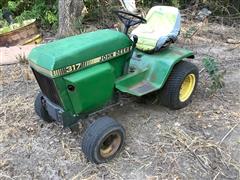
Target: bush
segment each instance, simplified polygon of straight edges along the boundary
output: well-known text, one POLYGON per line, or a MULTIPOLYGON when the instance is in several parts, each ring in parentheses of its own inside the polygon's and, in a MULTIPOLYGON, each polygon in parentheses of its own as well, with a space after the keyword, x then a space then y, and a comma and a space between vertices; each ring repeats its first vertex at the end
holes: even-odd
POLYGON ((219 15, 223 16, 224 15, 239 14, 240 12, 240 1, 234 0, 198 0, 200 1, 194 0, 196 1, 192 0, 139 0, 138 3, 145 6, 151 6, 154 4, 160 4, 171 5, 180 8, 184 8, 189 5, 191 4, 192 5, 198 3, 197 5, 201 7, 206 7, 206 6, 212 11, 214 15, 219 15))
MULTIPOLYGON (((41 27, 51 29, 56 29, 58 24, 58 0, 0 0, 0 17, 2 17, 1 9, 5 7, 12 11, 15 17, 15 20, 20 23, 26 20, 36 18, 40 23, 41 27)), ((180 8, 184 8, 190 5, 194 5, 197 1, 199 8, 204 7, 208 7, 212 11, 214 15, 220 15, 227 16, 232 14, 236 14, 240 15, 240 1, 228 0, 193 0, 136 0, 138 6, 147 6, 149 7, 158 4, 171 5, 180 8)), ((108 24, 108 20, 116 21, 112 15, 112 10, 118 1, 112 0, 84 0, 85 5, 89 12, 88 16, 88 20, 94 19, 98 19, 105 24, 108 24)), ((3 26, 4 23, 0 20, 0 26, 3 26)))
POLYGON ((15 17, 15 21, 18 23, 22 23, 24 20, 33 19, 37 19, 37 20, 43 28, 52 28, 56 29, 58 22, 58 9, 57 4, 58 0, 49 0, 51 1, 45 0, 32 0, 34 1, 26 0, 11 0, 6 3, 7 2, 2 2, 2 8, 6 7, 13 13, 15 17))
POLYGON ((97 20, 104 26, 109 26, 109 22, 115 21, 117 20, 115 15, 113 14, 113 10, 115 9, 119 9, 120 2, 112 0, 104 1, 106 0, 84 0, 84 3, 88 11, 88 13, 86 17, 83 19, 87 20, 91 20, 95 21, 97 20))

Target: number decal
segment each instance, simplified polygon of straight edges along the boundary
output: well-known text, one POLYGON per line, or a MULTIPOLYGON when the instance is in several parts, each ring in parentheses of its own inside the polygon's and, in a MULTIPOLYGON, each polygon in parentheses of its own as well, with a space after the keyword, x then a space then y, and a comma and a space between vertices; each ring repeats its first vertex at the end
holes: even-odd
POLYGON ((66 74, 77 71, 80 69, 96 64, 102 62, 108 61, 112 59, 127 53, 131 51, 132 49, 131 45, 130 47, 125 48, 117 50, 117 51, 107 54, 104 55, 90 60, 79 63, 73 65, 67 66, 67 67, 52 71, 51 72, 50 74, 54 77, 60 76, 66 74))

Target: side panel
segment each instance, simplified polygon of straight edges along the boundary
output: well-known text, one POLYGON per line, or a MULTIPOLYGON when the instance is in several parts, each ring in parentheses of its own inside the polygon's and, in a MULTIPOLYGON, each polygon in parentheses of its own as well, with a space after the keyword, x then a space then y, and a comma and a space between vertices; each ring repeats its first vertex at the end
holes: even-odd
POLYGON ((102 106, 110 100, 113 94, 114 82, 115 78, 114 73, 112 66, 108 63, 103 63, 73 74, 64 77, 65 82, 66 86, 66 89, 68 89, 68 93, 71 100, 74 111, 76 114, 88 112, 102 106), (74 90, 69 90, 68 86, 74 86, 74 90))

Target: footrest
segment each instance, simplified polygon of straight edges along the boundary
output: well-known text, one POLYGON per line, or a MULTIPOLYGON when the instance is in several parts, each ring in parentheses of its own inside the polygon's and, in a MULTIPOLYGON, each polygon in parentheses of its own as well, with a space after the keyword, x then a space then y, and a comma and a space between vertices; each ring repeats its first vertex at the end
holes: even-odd
POLYGON ((131 87, 129 90, 132 91, 133 94, 137 94, 142 95, 149 93, 155 90, 156 89, 153 85, 153 84, 147 81, 142 81, 144 82, 141 82, 131 87))
POLYGON ((145 71, 129 74, 124 77, 120 79, 116 82, 116 88, 123 92, 124 92, 137 96, 142 96, 149 93, 154 91, 157 90, 157 87, 151 82, 146 79, 148 71, 146 69, 145 71))

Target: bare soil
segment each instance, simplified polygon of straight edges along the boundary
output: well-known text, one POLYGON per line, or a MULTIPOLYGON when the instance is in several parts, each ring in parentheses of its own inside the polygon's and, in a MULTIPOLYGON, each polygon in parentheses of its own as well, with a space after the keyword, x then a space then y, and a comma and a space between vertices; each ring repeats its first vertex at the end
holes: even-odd
POLYGON ((127 136, 125 148, 118 157, 108 163, 99 165, 92 164, 85 159, 80 146, 82 133, 73 133, 68 129, 62 129, 61 125, 53 123, 49 124, 42 121, 34 112, 33 103, 39 88, 31 73, 26 65, 18 64, 0 67, 0 91, 1 95, 0 114, 0 179, 77 179, 146 179, 150 180, 163 179, 240 179, 240 65, 240 44, 230 44, 227 39, 240 40, 239 29, 221 26, 217 24, 210 24, 205 26, 189 40, 181 37, 178 46, 192 49, 196 55, 195 60, 190 60, 198 66, 200 71, 200 81, 192 102, 188 107, 177 111, 172 111, 156 103, 155 98, 150 98, 146 101, 141 103, 133 102, 126 105, 109 110, 105 113, 122 123, 126 130, 127 136), (202 60, 207 55, 213 56, 219 64, 220 69, 226 70, 225 80, 226 86, 212 95, 208 95, 211 82, 207 73, 203 68, 202 60))

